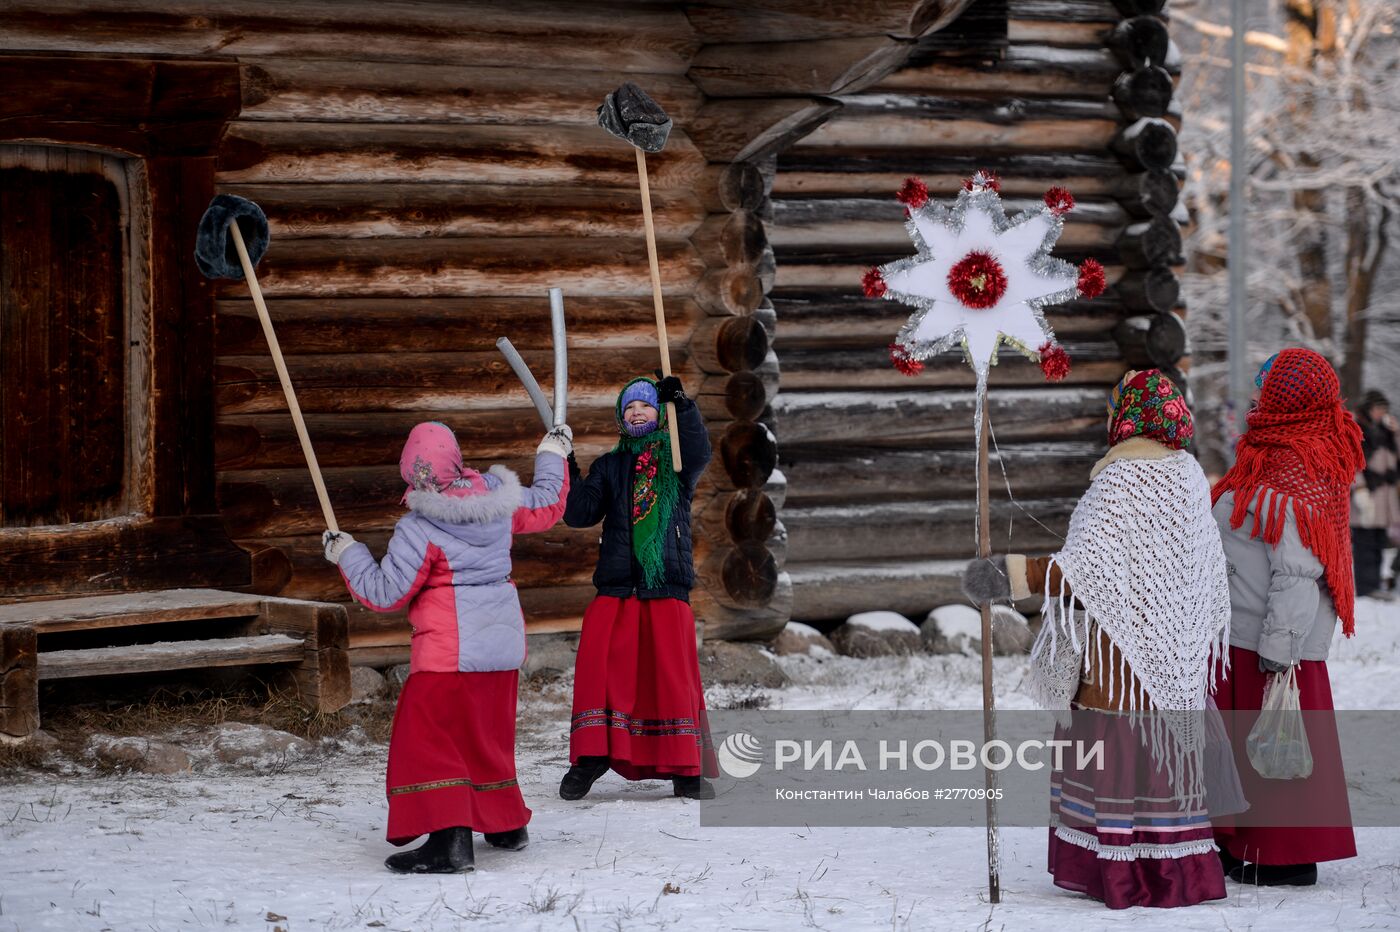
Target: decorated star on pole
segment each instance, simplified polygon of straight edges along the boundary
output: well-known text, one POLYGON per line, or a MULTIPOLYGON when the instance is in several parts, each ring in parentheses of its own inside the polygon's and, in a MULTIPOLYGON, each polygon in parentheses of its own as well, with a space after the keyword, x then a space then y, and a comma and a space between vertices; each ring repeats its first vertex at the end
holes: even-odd
POLYGON ((868 270, 862 283, 867 296, 899 301, 916 308, 891 347, 892 363, 905 374, 918 374, 925 359, 959 345, 976 374, 980 396, 1002 343, 1008 344, 1040 364, 1048 380, 1059 381, 1069 372, 1069 360, 1044 316, 1044 308, 1079 297, 1094 297, 1104 289, 1103 267, 1091 258, 1078 267, 1049 255, 1063 229, 1063 214, 1073 209, 1073 198, 1061 187, 1047 191, 1044 205, 1008 219, 1001 200, 998 180, 989 172, 977 172, 965 185, 951 206, 929 200, 927 188, 919 179, 908 179, 897 196, 907 206, 907 228, 917 255, 868 270))

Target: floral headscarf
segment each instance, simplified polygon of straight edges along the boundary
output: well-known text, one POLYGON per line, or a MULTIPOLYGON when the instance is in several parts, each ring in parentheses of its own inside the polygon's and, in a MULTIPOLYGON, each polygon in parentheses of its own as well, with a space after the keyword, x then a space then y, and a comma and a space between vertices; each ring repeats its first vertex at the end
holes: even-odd
POLYGON ((1184 397, 1172 380, 1158 369, 1128 372, 1114 389, 1108 402, 1110 447, 1136 436, 1142 436, 1175 450, 1187 449, 1194 439, 1193 419, 1184 397))

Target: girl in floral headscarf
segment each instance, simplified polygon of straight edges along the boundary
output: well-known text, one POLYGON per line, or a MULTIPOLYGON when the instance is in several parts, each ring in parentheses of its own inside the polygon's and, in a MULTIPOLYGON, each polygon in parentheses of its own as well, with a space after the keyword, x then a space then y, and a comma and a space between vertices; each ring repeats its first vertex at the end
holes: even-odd
POLYGON ((1091 470, 1091 485, 1075 507, 1064 547, 1051 557, 1016 556, 970 562, 963 575, 964 591, 975 603, 1045 594, 1044 624, 1031 653, 1030 689, 1045 708, 1074 710, 1070 725, 1058 727, 1056 738, 1106 746, 1107 762, 1101 767, 1064 764, 1052 771, 1049 869, 1057 886, 1091 895, 1111 908, 1183 906, 1225 897, 1224 879, 1212 835, 1210 813, 1239 809, 1233 773, 1213 779, 1207 716, 1210 670, 1222 661, 1230 612, 1225 561, 1210 513, 1209 485, 1197 461, 1185 450, 1194 437, 1192 416, 1180 391, 1163 372, 1129 372, 1113 391, 1109 404, 1109 452, 1091 470))
POLYGON ((1310 885, 1317 881, 1317 862, 1356 856, 1337 733, 1328 715, 1306 716, 1314 769, 1309 778, 1284 781, 1261 778, 1248 760, 1245 740, 1261 705, 1267 679, 1295 668, 1301 709, 1314 712, 1333 709, 1326 660, 1339 616, 1345 636, 1354 629, 1354 592, 1349 521, 1350 487, 1364 464, 1360 427, 1344 405, 1337 376, 1325 358, 1307 349, 1286 349, 1267 361, 1256 379, 1260 395, 1237 446, 1235 464, 1213 489, 1215 516, 1231 568, 1231 666, 1217 685, 1216 698, 1221 710, 1237 710, 1231 721, 1240 773, 1251 805, 1250 826, 1217 825, 1217 838, 1231 878, 1264 885, 1310 885), (1311 812, 1313 827, 1288 827, 1301 812, 1311 812))

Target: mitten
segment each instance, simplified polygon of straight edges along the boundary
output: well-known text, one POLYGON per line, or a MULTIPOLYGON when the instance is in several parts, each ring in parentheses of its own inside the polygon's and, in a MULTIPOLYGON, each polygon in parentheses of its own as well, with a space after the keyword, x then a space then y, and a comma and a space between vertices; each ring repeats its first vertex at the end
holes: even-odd
POLYGON ((1259 669, 1261 673, 1267 673, 1280 674, 1288 671, 1291 665, 1271 660, 1260 655, 1258 662, 1259 669))
POLYGON ((356 542, 350 534, 345 532, 333 532, 328 530, 323 533, 322 539, 325 557, 328 561, 338 565, 343 554, 356 542))
POLYGON ((978 558, 969 562, 962 573, 961 584, 964 594, 975 604, 980 605, 998 599, 1009 599, 1011 595, 1011 586, 1004 555, 991 558, 978 558))
POLYGON ((659 379, 657 383, 657 391, 659 404, 664 405, 668 403, 685 400, 686 396, 681 385, 679 378, 675 376, 667 376, 659 379))
POLYGON ((548 432, 538 446, 537 452, 552 452, 563 458, 571 457, 573 451, 572 430, 566 425, 561 425, 548 432))

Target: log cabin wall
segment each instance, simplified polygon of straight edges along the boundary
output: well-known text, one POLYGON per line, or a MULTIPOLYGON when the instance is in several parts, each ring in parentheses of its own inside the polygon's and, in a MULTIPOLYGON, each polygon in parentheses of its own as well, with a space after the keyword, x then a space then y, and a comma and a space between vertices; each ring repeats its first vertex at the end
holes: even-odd
POLYGON ((783 512, 795 619, 827 624, 860 610, 891 609, 919 618, 935 605, 961 600, 956 575, 974 549, 973 374, 953 353, 929 362, 923 374, 910 379, 891 368, 887 348, 909 308, 860 296, 859 281, 864 269, 911 253, 894 193, 908 175, 926 179, 932 196, 946 198, 979 166, 998 171, 1009 209, 1035 205, 1050 185, 1066 185, 1078 199, 1055 254, 1077 261, 1094 256, 1107 267, 1110 287, 1101 298, 1053 308, 1047 315, 1075 362, 1067 381, 1049 386, 1035 364, 1008 350, 993 371, 990 410, 996 445, 992 475, 994 551, 1042 552, 1055 549, 1092 464, 1103 452, 1107 392, 1129 366, 1159 365, 1174 372, 1185 351, 1174 267, 1179 263, 1177 115, 1170 99, 1178 67, 1158 1, 990 0, 976 4, 957 24, 924 40, 901 69, 858 93, 842 96, 842 111, 778 155, 768 231, 778 264, 771 299, 776 315, 775 351, 782 367, 782 386, 771 412, 788 487, 783 512))

